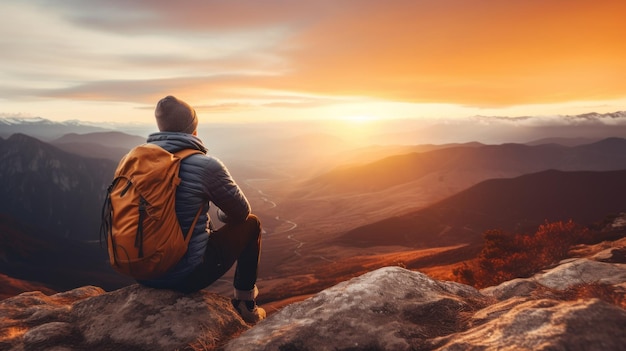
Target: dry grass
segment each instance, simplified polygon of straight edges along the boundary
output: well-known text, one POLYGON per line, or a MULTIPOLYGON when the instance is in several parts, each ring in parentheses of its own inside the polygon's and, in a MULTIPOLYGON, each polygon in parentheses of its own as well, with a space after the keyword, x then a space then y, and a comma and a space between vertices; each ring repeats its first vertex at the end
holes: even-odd
POLYGON ((543 286, 540 287, 534 291, 532 296, 535 298, 550 298, 565 301, 575 301, 581 299, 587 299, 596 298, 619 307, 626 309, 626 292, 612 285, 603 284, 595 282, 587 283, 576 285, 564 290, 553 289, 543 286))
POLYGON ((227 340, 222 340, 208 327, 203 326, 197 340, 187 346, 184 350, 187 351, 208 351, 221 350, 229 340, 233 339, 239 336, 243 331, 240 331, 230 335, 230 338, 227 340))
POLYGON ((570 220, 566 221, 547 222, 539 226, 536 232, 525 234, 516 234, 508 233, 502 230, 488 230, 483 233, 484 246, 479 254, 475 259, 466 261, 459 267, 453 270, 457 281, 479 288, 497 285, 503 282, 516 278, 526 278, 571 256, 573 248, 576 252, 581 252, 582 248, 592 244, 600 242, 608 237, 615 239, 623 237, 625 232, 595 232, 570 220))

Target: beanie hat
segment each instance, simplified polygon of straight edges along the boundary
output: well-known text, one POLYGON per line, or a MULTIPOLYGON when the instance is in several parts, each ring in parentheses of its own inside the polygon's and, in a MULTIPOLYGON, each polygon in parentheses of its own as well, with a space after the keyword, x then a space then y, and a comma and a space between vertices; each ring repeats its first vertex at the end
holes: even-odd
POLYGON ((198 121, 195 110, 185 102, 173 96, 167 96, 158 102, 155 111, 155 116, 159 130, 163 132, 181 132, 191 134, 197 129, 198 121))

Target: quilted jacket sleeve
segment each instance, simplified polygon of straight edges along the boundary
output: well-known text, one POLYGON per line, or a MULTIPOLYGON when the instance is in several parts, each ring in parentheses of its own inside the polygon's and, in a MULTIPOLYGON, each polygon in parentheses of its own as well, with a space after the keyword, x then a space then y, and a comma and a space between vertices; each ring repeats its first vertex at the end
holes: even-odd
POLYGON ((205 178, 205 185, 210 196, 210 201, 219 208, 218 217, 223 223, 232 223, 243 222, 250 213, 251 209, 248 201, 239 187, 235 182, 226 167, 219 159, 208 156, 208 161, 207 174, 205 178))

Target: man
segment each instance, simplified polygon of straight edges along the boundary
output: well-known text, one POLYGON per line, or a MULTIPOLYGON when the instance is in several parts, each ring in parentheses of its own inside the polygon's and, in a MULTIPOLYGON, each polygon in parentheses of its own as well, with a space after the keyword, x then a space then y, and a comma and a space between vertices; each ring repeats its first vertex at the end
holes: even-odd
POLYGON ((173 96, 167 96, 159 101, 155 110, 156 121, 160 132, 151 134, 146 142, 160 146, 173 153, 183 149, 199 149, 205 154, 195 154, 186 158, 181 162, 179 174, 181 180, 176 193, 176 211, 183 233, 187 233, 201 205, 203 207, 192 234, 186 254, 175 267, 157 279, 139 281, 140 284, 156 288, 167 288, 185 292, 193 292, 207 287, 222 276, 237 262, 234 280, 234 292, 233 305, 247 323, 255 323, 264 318, 267 313, 255 303, 258 292, 256 284, 261 245, 261 225, 259 219, 251 213, 249 202, 231 176, 222 162, 216 158, 206 155, 207 150, 197 135, 198 119, 195 110, 186 103, 173 96), (209 201, 218 207, 218 218, 226 224, 217 230, 211 230, 210 219, 208 215, 209 201))

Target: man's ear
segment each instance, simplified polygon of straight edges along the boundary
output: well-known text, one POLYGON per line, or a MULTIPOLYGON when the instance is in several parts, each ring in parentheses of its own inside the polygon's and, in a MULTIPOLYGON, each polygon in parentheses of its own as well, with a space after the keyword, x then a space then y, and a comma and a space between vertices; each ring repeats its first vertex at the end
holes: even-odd
POLYGON ((198 134, 197 133, 197 129, 193 131, 192 135, 197 136, 198 134))

